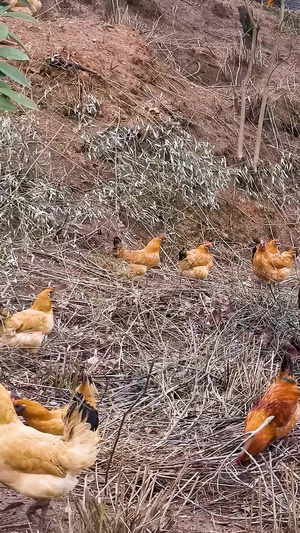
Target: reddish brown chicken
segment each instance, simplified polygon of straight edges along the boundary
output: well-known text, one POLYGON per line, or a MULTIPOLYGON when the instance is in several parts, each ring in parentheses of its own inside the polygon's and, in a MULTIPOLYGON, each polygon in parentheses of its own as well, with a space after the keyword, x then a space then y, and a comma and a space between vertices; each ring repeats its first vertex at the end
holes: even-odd
MULTIPOLYGON (((264 396, 253 407, 248 414, 245 421, 245 433, 253 431, 259 428, 268 417, 274 416, 273 420, 254 436, 245 441, 243 452, 237 460, 240 465, 249 461, 249 454, 254 457, 265 450, 267 446, 277 439, 287 437, 297 422, 299 417, 299 392, 296 379, 293 377, 292 362, 289 356, 285 354, 282 361, 281 368, 274 382, 268 387, 264 396)), ((244 438, 247 439, 247 434, 244 438)))

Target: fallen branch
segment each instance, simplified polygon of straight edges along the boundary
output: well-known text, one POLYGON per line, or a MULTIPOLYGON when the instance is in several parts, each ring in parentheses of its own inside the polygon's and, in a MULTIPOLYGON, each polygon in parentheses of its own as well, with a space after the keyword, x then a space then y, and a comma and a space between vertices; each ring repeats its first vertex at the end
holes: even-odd
POLYGON ((124 413, 118 429, 115 441, 109 458, 107 467, 105 475, 105 486, 107 485, 110 468, 113 458, 116 449, 125 420, 127 416, 140 401, 145 395, 147 390, 152 373, 153 368, 155 361, 156 360, 153 360, 150 366, 149 373, 148 373, 144 388, 142 392, 138 397, 132 404, 124 413))

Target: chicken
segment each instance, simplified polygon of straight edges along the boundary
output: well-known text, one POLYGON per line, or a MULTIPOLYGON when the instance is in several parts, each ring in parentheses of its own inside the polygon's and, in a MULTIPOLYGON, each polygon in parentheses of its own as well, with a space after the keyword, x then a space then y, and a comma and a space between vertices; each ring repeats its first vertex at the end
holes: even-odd
POLYGON ((98 412, 84 400, 78 392, 71 402, 64 420, 64 432, 63 437, 42 433, 31 427, 24 425, 16 415, 9 393, 4 386, 0 384, 0 482, 27 497, 38 500, 27 509, 27 516, 31 517, 37 510, 41 508, 43 527, 45 520, 45 516, 51 499, 56 498, 73 490, 77 484, 79 474, 93 465, 97 458, 98 446, 98 412))
POLYGON ((123 247, 119 238, 115 236, 114 243, 114 249, 116 253, 117 257, 122 259, 130 265, 127 268, 127 273, 140 276, 145 274, 149 270, 155 267, 159 264, 160 260, 160 250, 161 242, 166 238, 163 234, 152 239, 143 249, 135 251, 131 251, 123 247))
POLYGON ((8 309, 5 307, 1 307, 0 310, 0 322, 4 323, 3 322, 3 320, 11 317, 12 316, 8 309))
MULTIPOLYGON (((50 433, 54 435, 63 435, 64 429, 64 425, 63 420, 68 410, 69 405, 54 409, 49 409, 34 400, 15 398, 12 393, 12 400, 16 412, 19 416, 22 415, 27 424, 35 429, 45 433, 50 433)), ((82 380, 79 386, 77 387, 76 392, 81 394, 86 402, 94 408, 97 406, 97 391, 91 379, 86 372, 83 372, 82 380)))
MULTIPOLYGON (((280 243, 278 239, 274 239, 265 244, 265 250, 269 253, 271 253, 280 254, 278 246, 280 245, 280 243)), ((260 243, 260 241, 258 241, 258 245, 253 248, 252 253, 252 262, 254 257, 254 256, 258 247, 260 243)))
POLYGON ((179 259, 181 259, 179 265, 179 271, 182 276, 186 277, 199 279, 204 280, 207 276, 213 264, 213 258, 212 254, 208 250, 212 245, 211 241, 206 241, 196 248, 185 252, 182 249, 179 253, 179 259), (186 257, 183 259, 184 255, 186 257))
POLYGON ((30 308, 16 313, 3 319, 0 328, 0 346, 17 347, 21 347, 26 349, 33 354, 37 353, 45 336, 51 332, 54 326, 52 306, 51 302, 50 295, 54 290, 51 286, 39 293, 30 308))
POLYGON ((300 415, 299 403, 299 392, 296 379, 293 377, 292 362, 290 356, 286 354, 283 357, 280 370, 274 382, 268 387, 266 392, 262 399, 256 403, 248 414, 245 421, 245 433, 253 431, 259 428, 268 417, 273 416, 275 417, 260 431, 244 443, 244 450, 237 461, 241 465, 249 460, 248 454, 255 456, 264 451, 267 446, 275 440, 288 436, 290 432, 294 427, 300 415))
POLYGON ((265 244, 266 251, 269 253, 276 254, 280 254, 279 248, 277 247, 281 244, 280 243, 278 239, 272 239, 272 240, 265 244))
POLYGON ((34 16, 38 14, 41 10, 42 8, 42 4, 40 0, 27 0, 30 5, 30 8, 25 6, 20 0, 7 0, 6 3, 9 7, 9 11, 15 12, 19 12, 34 16))
POLYGON ((257 247, 252 259, 252 270, 257 277, 269 283, 282 282, 289 276, 291 268, 294 263, 296 252, 294 248, 292 248, 287 251, 280 253, 276 244, 277 240, 266 243, 264 239, 260 239, 260 243, 257 247))
POLYGON ((131 263, 126 265, 126 274, 128 278, 130 278, 138 276, 142 276, 146 274, 147 270, 148 270, 146 265, 143 265, 131 263))

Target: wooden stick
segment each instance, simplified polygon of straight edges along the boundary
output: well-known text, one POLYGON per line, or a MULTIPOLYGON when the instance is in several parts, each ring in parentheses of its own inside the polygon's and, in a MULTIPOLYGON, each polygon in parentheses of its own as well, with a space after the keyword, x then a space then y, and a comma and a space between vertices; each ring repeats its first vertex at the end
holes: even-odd
POLYGON ((277 34, 275 38, 275 41, 270 61, 266 80, 263 92, 260 112, 259 117, 257 133, 253 161, 253 168, 254 172, 257 172, 260 151, 262 134, 263 125, 264 119, 269 90, 270 82, 275 67, 275 63, 281 39, 282 26, 284 19, 285 0, 281 0, 281 4, 280 21, 277 34))
POLYGON ((245 0, 245 4, 248 16, 250 20, 253 29, 251 47, 250 57, 247 70, 245 77, 242 82, 241 102, 240 121, 238 142, 237 157, 240 161, 243 157, 244 133, 245 122, 246 104, 246 98, 247 86, 250 80, 254 63, 257 44, 257 38, 259 26, 254 20, 250 9, 248 5, 247 0, 245 0))

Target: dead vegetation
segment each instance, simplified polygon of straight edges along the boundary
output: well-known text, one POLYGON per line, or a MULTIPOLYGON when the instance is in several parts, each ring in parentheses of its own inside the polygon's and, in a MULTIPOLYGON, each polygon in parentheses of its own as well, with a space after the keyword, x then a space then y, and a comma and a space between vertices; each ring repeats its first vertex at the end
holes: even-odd
MULTIPOLYGON (((16 350, 3 350, 0 357, 1 379, 9 387, 53 406, 69 400, 82 364, 90 370, 101 393, 100 413, 105 438, 95 470, 86 474, 65 513, 57 502, 51 526, 67 533, 183 531, 194 512, 217 531, 298 531, 299 427, 287 441, 276 443, 246 469, 237 468, 233 461, 240 448, 245 413, 275 374, 283 343, 299 343, 299 320, 297 308, 297 273, 279 288, 275 303, 268 289, 253 281, 250 271, 250 247, 238 222, 231 241, 225 242, 229 229, 222 222, 224 213, 214 210, 222 228, 213 224, 209 208, 215 208, 229 185, 230 210, 245 208, 234 194, 243 192, 257 203, 245 220, 251 229, 262 222, 257 204, 272 205, 262 227, 286 235, 290 245, 297 241, 298 167, 290 137, 276 135, 294 106, 293 121, 297 120, 296 91, 278 120, 276 103, 268 105, 269 119, 263 133, 263 154, 270 156, 255 178, 247 166, 228 166, 222 155, 236 152, 238 124, 232 79, 226 75, 232 66, 229 50, 237 45, 229 32, 230 42, 218 44, 212 25, 209 48, 195 35, 188 39, 173 32, 158 35, 157 22, 150 24, 126 11, 114 13, 114 23, 131 23, 145 38, 155 58, 129 28, 93 28, 94 38, 102 44, 94 58, 90 54, 90 35, 81 50, 65 50, 57 34, 72 38, 73 26, 63 19, 58 28, 53 24, 54 42, 41 35, 42 46, 34 37, 39 30, 31 29, 33 59, 29 70, 41 108, 37 123, 18 119, 15 124, 5 118, 0 122, 1 166, 1 302, 14 311, 28 304, 36 290, 50 283, 55 286, 54 311, 57 326, 38 357, 31 358, 16 350), (137 283, 116 279, 117 265, 111 253, 113 237, 121 231, 127 243, 134 244, 160 227, 170 236, 162 252, 162 265, 137 283), (214 238, 215 265, 206 283, 183 280, 176 275, 179 244, 195 245, 205 238, 214 238), (45 60, 57 53, 99 72, 101 79, 82 71, 51 70, 45 60), (121 36, 130 47, 122 54, 112 43, 121 36), (122 419, 127 414, 113 456, 111 455, 122 419), (191 73, 185 69, 191 53, 195 61, 191 73), (93 157, 88 163, 82 143, 93 157), (273 215, 281 214, 280 224, 275 225, 273 215), (293 210, 294 219, 285 211, 287 205, 293 210), (110 457, 111 462, 106 485, 105 478, 110 457), (198 142, 197 135, 211 142, 198 142)), ((253 143, 255 121, 251 113, 245 127, 246 142, 253 143)), ((270 51, 260 44, 260 69, 270 51)), ((85 19, 81 29, 88 34, 91 26, 85 19)), ((9 531, 12 516, 2 516, 9 531)), ((257 100, 250 98, 247 104, 257 110, 257 100)))
MULTIPOLYGON (((297 280, 295 275, 279 289, 275 303, 268 289, 253 280, 250 273, 250 254, 244 249, 215 243, 216 266, 205 284, 180 279, 172 262, 176 262, 176 245, 167 246, 162 265, 137 283, 116 279, 113 273, 115 259, 104 249, 110 246, 109 240, 93 251, 84 247, 80 234, 70 239, 67 225, 58 237, 48 231, 48 218, 40 218, 33 240, 31 231, 23 233, 27 245, 21 249, 17 238, 7 246, 6 260, 2 262, 2 302, 12 310, 28 303, 36 289, 50 282, 56 289, 54 308, 56 326, 40 355, 32 358, 17 350, 3 350, 1 354, 1 380, 12 389, 51 404, 68 400, 82 364, 90 369, 101 395, 100 413, 105 437, 96 469, 79 488, 67 515, 68 522, 60 521, 60 513, 52 520, 64 531, 123 531, 169 531, 181 524, 181 516, 194 510, 208 520, 215 519, 222 523, 232 522, 236 527, 254 530, 261 523, 266 526, 274 521, 285 530, 296 531, 298 508, 297 498, 298 468, 294 459, 299 453, 297 428, 291 438, 272 447, 272 458, 266 453, 246 469, 238 469, 233 461, 240 448, 245 413, 276 372, 282 343, 298 341, 297 280), (128 410, 115 450, 111 455, 121 421, 128 410), (107 485, 105 479, 110 456, 111 460, 107 485), (147 377, 150 381, 144 393, 147 377)), ((34 217, 31 210, 23 210, 22 228, 32 228, 34 217)), ((73 207, 66 202, 61 202, 64 217, 73 207)), ((40 191, 40 177, 35 190, 40 191)))

